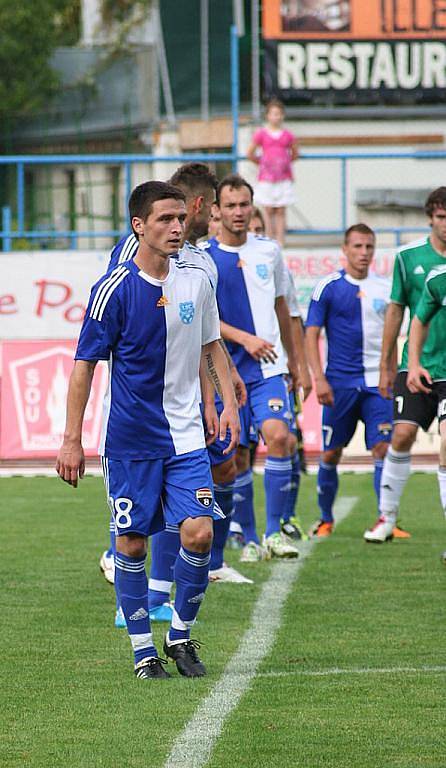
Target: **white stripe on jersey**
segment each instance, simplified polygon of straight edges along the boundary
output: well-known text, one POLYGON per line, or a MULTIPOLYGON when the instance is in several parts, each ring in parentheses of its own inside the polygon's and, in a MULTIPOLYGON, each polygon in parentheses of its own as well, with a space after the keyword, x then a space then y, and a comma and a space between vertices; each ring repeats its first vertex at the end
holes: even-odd
POLYGON ((425 282, 426 284, 435 277, 439 275, 444 274, 446 273, 446 266, 442 266, 440 265, 431 269, 427 277, 425 282))
POLYGON ((97 311, 98 305, 101 302, 103 294, 105 294, 108 289, 109 285, 113 283, 116 277, 126 271, 124 267, 116 267, 98 288, 96 295, 92 303, 90 313, 90 317, 95 317, 97 311))
MULTIPOLYGON (((100 456, 104 456, 108 424, 111 407, 111 385, 113 361, 113 356, 111 352, 108 364, 108 383, 106 392, 104 396, 100 440, 98 449, 98 453, 100 456)), ((107 476, 108 474, 108 459, 106 459, 107 463, 107 476)))
POLYGON ((137 251, 139 245, 138 240, 134 234, 130 234, 126 240, 118 259, 118 264, 121 264, 126 261, 131 259, 137 251))
POLYGON ((342 276, 340 272, 333 272, 335 273, 330 273, 327 277, 323 278, 316 286, 313 293, 312 300, 319 301, 324 290, 331 282, 338 280, 342 276))
POLYGON ((123 267, 123 272, 117 275, 113 281, 102 294, 100 301, 96 308, 95 313, 91 312, 90 315, 92 318, 101 321, 106 306, 110 298, 114 291, 121 282, 129 275, 129 271, 123 267))

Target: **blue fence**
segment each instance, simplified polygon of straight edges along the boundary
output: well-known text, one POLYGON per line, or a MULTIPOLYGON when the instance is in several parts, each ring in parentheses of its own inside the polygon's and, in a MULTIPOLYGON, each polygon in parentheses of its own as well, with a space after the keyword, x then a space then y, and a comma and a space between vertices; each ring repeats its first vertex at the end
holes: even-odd
MULTIPOLYGON (((103 231, 57 230, 26 230, 25 225, 25 169, 37 166, 69 166, 94 164, 98 165, 121 166, 124 170, 124 181, 125 211, 132 186, 132 169, 135 164, 166 163, 181 163, 191 161, 199 161, 209 163, 231 163, 233 168, 237 168, 237 163, 247 158, 237 154, 237 141, 235 140, 231 153, 173 155, 160 157, 156 155, 146 154, 39 155, 22 155, 0 156, 0 166, 15 166, 16 182, 16 192, 14 224, 10 205, 2 208, 2 228, 0 232, 4 251, 10 250, 14 240, 25 238, 29 240, 58 239, 68 239, 70 248, 76 248, 79 238, 103 237, 112 238, 118 237, 122 231, 118 229, 107 229, 103 231)), ((302 152, 299 159, 304 162, 321 161, 335 161, 340 164, 339 211, 339 228, 307 228, 288 230, 294 234, 309 235, 338 235, 345 231, 348 225, 349 184, 348 175, 349 162, 356 160, 374 161, 379 160, 409 159, 423 161, 436 161, 446 159, 446 150, 426 151, 336 152, 322 153, 302 152)), ((393 233, 398 245, 404 233, 425 232, 426 228, 391 227, 376 229, 377 233, 393 233)))

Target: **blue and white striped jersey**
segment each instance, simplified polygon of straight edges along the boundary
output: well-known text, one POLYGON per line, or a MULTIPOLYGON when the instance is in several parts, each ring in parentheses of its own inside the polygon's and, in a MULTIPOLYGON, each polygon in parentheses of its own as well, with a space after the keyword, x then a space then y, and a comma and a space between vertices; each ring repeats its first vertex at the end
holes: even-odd
POLYGON ((326 375, 332 385, 344 388, 369 387, 377 387, 379 380, 379 369, 385 313, 390 300, 390 284, 389 280, 371 275, 362 280, 354 279, 342 269, 327 276, 318 283, 313 293, 308 312, 306 326, 324 327, 328 345, 326 375))
POLYGON ((218 270, 217 301, 221 320, 237 328, 262 338, 273 344, 278 357, 275 363, 257 362, 241 345, 227 342, 227 348, 243 380, 248 383, 276 376, 287 372, 287 365, 280 337, 280 330, 275 308, 276 298, 285 294, 284 277, 284 267, 279 246, 274 241, 248 233, 246 243, 238 248, 221 244, 214 238, 201 245, 212 258, 218 270))
MULTIPOLYGON (((215 291, 218 277, 217 270, 213 261, 204 250, 194 245, 186 240, 183 246, 177 256, 182 261, 202 267, 207 273, 212 285, 215 291)), ((107 270, 109 272, 117 266, 124 263, 129 260, 134 258, 138 249, 138 240, 134 234, 124 236, 112 249, 107 270)))
POLYGON ((109 385, 105 399, 100 454, 118 460, 160 458, 187 453, 205 447, 199 404, 199 369, 202 346, 221 337, 215 293, 203 269, 170 258, 169 274, 162 282, 140 270, 133 260, 127 261, 100 279, 92 289, 75 356, 77 360, 109 360, 109 385))

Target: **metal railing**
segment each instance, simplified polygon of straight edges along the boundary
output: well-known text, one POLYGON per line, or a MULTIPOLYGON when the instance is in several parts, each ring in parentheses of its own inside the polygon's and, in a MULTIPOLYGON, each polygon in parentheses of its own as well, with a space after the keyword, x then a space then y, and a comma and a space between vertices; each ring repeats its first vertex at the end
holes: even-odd
MULTIPOLYGON (((117 229, 93 230, 71 230, 41 229, 27 230, 25 226, 25 169, 37 166, 73 166, 86 164, 112 166, 121 166, 124 170, 124 178, 123 191, 125 199, 124 211, 132 188, 132 169, 135 164, 166 163, 175 163, 179 164, 190 161, 199 161, 207 163, 231 163, 233 168, 237 167, 238 162, 247 159, 237 153, 237 141, 234 141, 232 151, 227 153, 201 154, 189 154, 161 156, 150 154, 102 154, 80 155, 20 155, 0 156, 0 166, 14 166, 16 170, 15 221, 13 226, 11 206, 3 206, 2 211, 2 227, 0 234, 4 251, 11 250, 14 240, 25 238, 29 240, 50 239, 68 239, 70 248, 76 249, 80 238, 102 237, 113 238, 122 235, 122 230, 117 229)), ((298 160, 306 162, 335 161, 340 164, 339 207, 339 227, 326 228, 322 227, 294 229, 288 231, 293 234, 308 235, 341 235, 348 226, 349 188, 348 172, 350 163, 355 161, 400 160, 434 161, 446 159, 446 150, 399 151, 361 152, 357 151, 325 152, 302 152, 298 160)), ((392 233, 398 246, 404 233, 426 232, 426 227, 385 227, 376 229, 376 233, 392 233)))

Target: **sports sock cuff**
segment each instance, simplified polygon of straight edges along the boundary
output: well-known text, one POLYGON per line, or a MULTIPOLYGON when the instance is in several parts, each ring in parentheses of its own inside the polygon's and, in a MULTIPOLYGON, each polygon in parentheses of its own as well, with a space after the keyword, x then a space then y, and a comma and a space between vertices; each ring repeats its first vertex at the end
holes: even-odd
POLYGON ((389 446, 389 448, 387 452, 387 458, 389 458, 389 460, 401 460, 406 461, 410 460, 410 456, 411 456, 410 452, 404 451, 405 452, 399 451, 397 451, 392 448, 392 446, 389 446))
POLYGON ((179 553, 179 557, 183 559, 187 563, 195 567, 205 567, 209 565, 211 556, 210 552, 205 553, 201 553, 193 552, 182 547, 181 546, 179 553))
POLYGON ((374 466, 377 467, 382 467, 384 463, 384 459, 375 459, 374 462, 374 466))
POLYGON ((267 457, 265 461, 265 470, 276 471, 291 471, 291 461, 290 457, 267 457))
POLYGON ((253 474, 251 468, 245 472, 239 475, 236 479, 234 485, 235 488, 239 488, 252 483, 253 478, 253 474))
POLYGON ((337 470, 337 465, 335 464, 330 464, 325 462, 321 460, 319 464, 319 467, 327 471, 332 471, 337 470))
POLYGON ((155 591, 166 593, 170 593, 171 589, 173 585, 173 581, 167 581, 150 578, 148 584, 149 589, 155 591))
POLYGON ((145 566, 146 556, 140 558, 131 557, 127 555, 117 552, 115 555, 115 568, 119 570, 123 571, 127 573, 137 573, 141 572, 145 570, 145 566))
POLYGON ((232 494, 234 489, 235 484, 232 480, 232 482, 226 483, 214 483, 214 489, 215 493, 225 493, 232 494))

